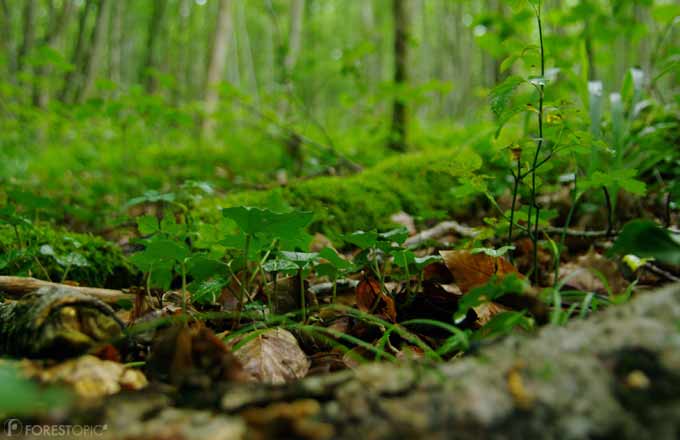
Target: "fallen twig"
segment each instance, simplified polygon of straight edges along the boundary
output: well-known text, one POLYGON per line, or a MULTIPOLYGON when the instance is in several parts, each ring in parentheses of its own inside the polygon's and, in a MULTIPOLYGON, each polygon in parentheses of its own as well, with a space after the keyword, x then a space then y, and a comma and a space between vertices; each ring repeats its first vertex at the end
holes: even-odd
POLYGON ((66 289, 70 289, 78 292, 98 299, 106 303, 113 304, 123 299, 130 300, 134 299, 134 295, 117 290, 76 286, 45 281, 34 278, 27 277, 5 276, 0 276, 0 290, 12 297, 20 297, 33 292, 44 287, 58 287, 66 289))
POLYGON ((408 247, 415 247, 429 240, 437 239, 452 231, 464 237, 471 238, 476 236, 479 232, 478 230, 461 224, 455 221, 444 221, 427 230, 424 230, 407 239, 404 244, 408 247))

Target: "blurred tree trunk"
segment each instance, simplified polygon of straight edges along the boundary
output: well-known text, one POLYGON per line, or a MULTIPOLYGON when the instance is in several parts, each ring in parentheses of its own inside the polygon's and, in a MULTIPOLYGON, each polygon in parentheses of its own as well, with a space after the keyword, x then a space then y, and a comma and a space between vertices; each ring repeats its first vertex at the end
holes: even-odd
POLYGON ((242 38, 243 55, 242 55, 249 79, 250 86, 254 96, 255 102, 259 104, 259 90, 258 79, 256 73, 256 67, 254 62, 251 42, 246 19, 245 6, 243 3, 237 3, 238 9, 237 22, 240 26, 238 31, 242 38))
POLYGON ((88 17, 95 2, 94 0, 86 0, 85 4, 80 13, 76 40, 71 59, 72 69, 66 73, 61 91, 58 98, 63 102, 71 102, 77 88, 81 80, 80 75, 81 67, 85 58, 86 46, 85 42, 86 38, 86 32, 88 17))
POLYGON ((8 80, 13 81, 16 70, 16 63, 15 50, 12 32, 12 14, 7 0, 0 0, 0 49, 5 54, 7 67, 8 80))
POLYGON ((157 44, 167 0, 155 0, 154 3, 152 15, 150 19, 147 34, 144 59, 140 71, 140 82, 144 83, 147 93, 154 93, 158 87, 157 80, 157 75, 154 71, 157 66, 157 44))
POLYGON ((302 37, 304 14, 304 0, 292 0, 289 13, 289 30, 287 47, 281 47, 280 67, 281 75, 281 84, 286 92, 289 96, 284 96, 280 104, 279 111, 281 120, 285 120, 290 112, 290 101, 294 99, 293 92, 293 83, 292 76, 300 51, 302 41, 302 37))
POLYGON ((212 136, 214 129, 214 121, 213 116, 219 104, 219 91, 218 87, 224 73, 226 62, 228 43, 231 38, 232 29, 231 0, 220 0, 217 21, 208 68, 204 96, 204 113, 202 124, 202 134, 204 138, 212 136))
POLYGON ((25 58, 30 52, 34 45, 35 41, 35 30, 36 0, 24 0, 24 7, 22 12, 23 34, 22 42, 17 54, 17 70, 20 71, 24 68, 25 58))
POLYGON ((291 74, 298 60, 302 39, 302 33, 304 16, 305 0, 292 0, 290 11, 290 29, 288 41, 288 49, 284 61, 284 65, 286 77, 286 81, 290 81, 291 74))
MULTIPOLYGON (((58 43, 68 24, 74 9, 74 2, 71 0, 65 0, 58 16, 53 10, 50 23, 43 38, 39 44, 40 47, 46 47, 55 50, 58 43)), ((33 91, 33 103, 36 107, 45 108, 49 102, 51 89, 52 85, 49 80, 50 74, 50 70, 49 66, 41 65, 36 67, 35 72, 35 79, 33 91)))
POLYGON ((113 8, 111 14, 111 31, 109 34, 109 76, 111 80, 116 86, 115 96, 119 94, 122 83, 123 74, 122 71, 123 47, 124 43, 123 36, 123 19, 125 4, 125 0, 117 0, 112 4, 113 8))
POLYGON ((99 0, 96 19, 94 26, 91 33, 91 41, 89 50, 83 68, 83 86, 77 89, 76 102, 83 102, 90 94, 93 86, 98 74, 102 56, 102 50, 105 36, 107 32, 109 3, 109 0, 99 0))
POLYGON ((406 139, 407 135, 407 127, 408 121, 407 108, 403 98, 403 89, 408 80, 408 50, 409 28, 409 18, 406 0, 392 0, 392 8, 394 23, 394 85, 397 92, 392 104, 392 122, 388 147, 398 151, 405 151, 407 147, 406 139))

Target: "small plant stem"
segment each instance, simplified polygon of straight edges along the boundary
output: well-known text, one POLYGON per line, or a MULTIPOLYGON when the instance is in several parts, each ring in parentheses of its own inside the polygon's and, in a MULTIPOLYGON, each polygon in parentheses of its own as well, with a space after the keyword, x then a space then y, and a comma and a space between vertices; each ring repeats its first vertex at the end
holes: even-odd
POLYGON ((67 265, 61 279, 61 283, 64 283, 69 272, 71 267, 71 264, 67 265))
POLYGON ((249 294, 249 288, 250 286, 248 273, 249 271, 249 254, 251 238, 251 234, 246 234, 246 237, 244 247, 244 263, 246 274, 245 279, 243 285, 242 283, 243 293, 240 302, 240 306, 243 307, 243 302, 249 294))
POLYGON ((277 271, 272 273, 273 281, 273 289, 271 293, 267 295, 268 303, 270 314, 274 314, 273 300, 272 296, 276 294, 277 290, 277 283, 278 275, 277 271))
POLYGON ((517 197, 520 182, 521 170, 521 158, 518 154, 517 159, 517 172, 516 176, 513 172, 514 183, 510 216, 509 224, 508 239, 508 245, 512 245, 512 237, 514 222, 514 216, 516 207, 517 197))
POLYGON ((334 304, 336 303, 337 291, 337 278, 336 276, 333 280, 332 293, 332 304, 334 304))
POLYGON ((541 150, 544 143, 543 132, 544 93, 545 81, 545 58, 542 23, 541 12, 541 2, 539 2, 537 7, 534 8, 539 32, 540 54, 540 77, 538 89, 539 93, 539 110, 537 115, 538 131, 537 147, 535 152, 531 169, 531 201, 528 210, 528 227, 529 233, 533 246, 533 270, 535 284, 539 280, 537 251, 538 239, 538 230, 539 208, 537 203, 536 172, 541 150), (530 224, 532 215, 532 208, 536 208, 536 221, 534 227, 533 233, 530 224))
POLYGON ((611 233, 613 229, 613 212, 611 198, 608 190, 606 186, 602 186, 602 188, 604 193, 607 211, 607 222, 606 237, 610 237, 611 233))
POLYGON ((533 241, 533 257, 534 283, 538 284, 539 279, 538 264, 538 246, 539 220, 540 208, 537 204, 536 209, 536 215, 534 225, 533 238, 532 243, 533 241))
POLYGON ((182 260, 181 267, 182 287, 183 309, 184 313, 187 313, 187 288, 186 290, 187 285, 186 268, 186 263, 182 260))
POLYGON ((669 191, 666 195, 665 204, 665 213, 664 224, 665 228, 669 228, 671 224, 671 194, 669 191))
POLYGON ((302 320, 304 324, 307 320, 306 299, 304 285, 303 271, 301 268, 298 273, 300 286, 300 298, 301 304, 302 320))
POLYGON ((48 281, 52 281, 50 276, 48 272, 37 256, 33 256, 34 260, 36 263, 41 269, 46 277, 46 278, 48 281))

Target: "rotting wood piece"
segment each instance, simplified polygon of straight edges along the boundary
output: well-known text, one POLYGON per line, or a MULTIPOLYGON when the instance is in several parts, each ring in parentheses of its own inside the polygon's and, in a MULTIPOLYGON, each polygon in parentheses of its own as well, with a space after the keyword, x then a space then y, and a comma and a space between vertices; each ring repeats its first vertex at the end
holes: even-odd
POLYGON ((36 291, 41 288, 50 287, 70 290, 96 298, 106 303, 114 304, 121 300, 134 300, 134 295, 118 290, 68 285, 51 282, 28 277, 4 276, 0 276, 0 291, 13 298, 19 298, 25 295, 36 291))
POLYGON ((45 287, 16 301, 10 301, 0 304, 0 354, 23 357, 67 358, 81 354, 100 345, 105 345, 121 337, 124 326, 109 306, 93 297, 85 295, 75 290, 56 287, 45 287))

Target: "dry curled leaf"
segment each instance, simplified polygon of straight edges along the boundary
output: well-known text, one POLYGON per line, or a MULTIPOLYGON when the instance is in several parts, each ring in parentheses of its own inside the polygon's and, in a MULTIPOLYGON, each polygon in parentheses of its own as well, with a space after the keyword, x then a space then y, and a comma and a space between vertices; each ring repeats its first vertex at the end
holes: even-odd
POLYGON ((493 275, 501 278, 511 273, 517 274, 521 276, 515 267, 503 257, 493 257, 483 253, 472 253, 468 251, 459 250, 457 251, 440 251, 440 255, 443 257, 446 267, 451 271, 456 283, 464 294, 473 288, 486 284, 493 275))
MULTIPOLYGON (((281 384, 303 378, 309 370, 310 362, 293 335, 285 329, 275 328, 258 334, 233 353, 241 362, 245 371, 250 375, 251 380, 264 383, 281 384)), ((249 338, 247 334, 242 338, 249 338)), ((235 340, 234 344, 239 343, 235 340)))
POLYGON ((78 396, 85 398, 99 398, 117 393, 123 389, 136 390, 143 388, 147 385, 147 379, 141 371, 127 367, 120 363, 106 360, 102 360, 91 355, 86 355, 64 362, 43 370, 36 367, 35 374, 43 383, 63 383, 71 386, 78 396))
POLYGON ((380 284, 376 279, 364 279, 356 286, 356 297, 357 307, 364 312, 371 313, 375 312, 393 322, 396 322, 396 306, 393 298, 382 291, 380 284))
POLYGON ((603 277, 614 295, 618 294, 626 290, 628 283, 624 278, 616 263, 597 253, 591 249, 588 253, 577 258, 575 262, 566 263, 561 265, 559 271, 559 281, 564 280, 567 285, 577 290, 607 294, 609 293, 602 279, 603 277))

